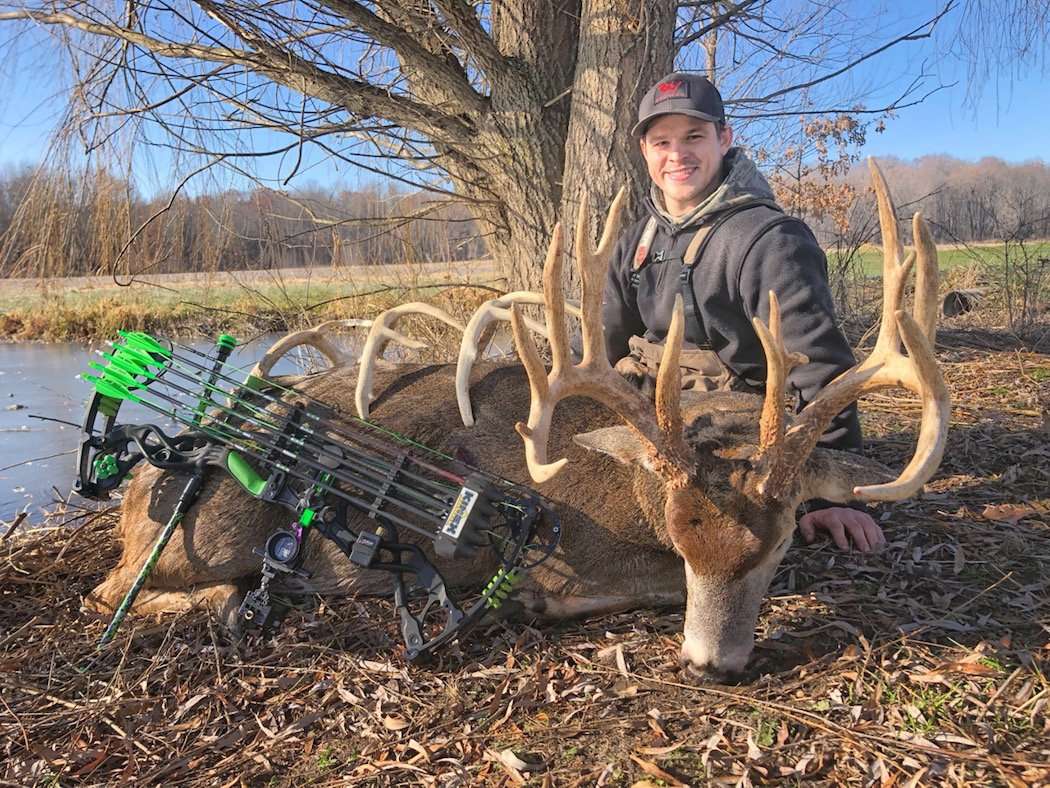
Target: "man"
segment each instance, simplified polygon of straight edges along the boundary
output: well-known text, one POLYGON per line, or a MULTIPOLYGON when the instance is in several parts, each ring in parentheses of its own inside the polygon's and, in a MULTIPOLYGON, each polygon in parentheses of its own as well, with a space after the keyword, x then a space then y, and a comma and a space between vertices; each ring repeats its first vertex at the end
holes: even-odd
MULTIPOLYGON (((783 338, 788 349, 806 354, 811 362, 792 371, 788 383, 800 409, 828 382, 855 363, 851 349, 836 325, 823 252, 805 223, 782 213, 767 182, 741 150, 732 147, 733 133, 726 121, 721 95, 705 77, 683 73, 672 73, 653 86, 642 99, 633 136, 637 138, 653 184, 645 206, 649 215, 625 231, 613 255, 603 305, 607 355, 619 369, 654 372, 677 293, 682 293, 686 309, 686 344, 698 349, 683 355, 684 386, 761 391, 766 377, 765 356, 750 321, 755 314, 768 321, 768 291, 774 290, 781 305, 783 338)), ((866 510, 808 501, 798 527, 808 543, 819 529, 827 532, 841 549, 877 550, 886 543, 881 530, 866 510)), ((825 447, 858 451, 862 442, 855 405, 838 416, 820 442, 825 447)))

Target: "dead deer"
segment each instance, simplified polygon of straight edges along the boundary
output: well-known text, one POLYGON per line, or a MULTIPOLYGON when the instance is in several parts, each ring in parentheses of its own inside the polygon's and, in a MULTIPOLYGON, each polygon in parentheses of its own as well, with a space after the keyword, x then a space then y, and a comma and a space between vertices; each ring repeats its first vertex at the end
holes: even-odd
MULTIPOLYGON (((835 380, 801 412, 789 419, 784 411, 784 386, 790 368, 805 361, 782 346, 776 297, 771 297, 769 323, 754 322, 768 359, 766 397, 729 392, 680 392, 676 359, 682 342, 682 310, 676 312, 652 403, 611 369, 603 354, 599 304, 605 272, 619 225, 623 193, 613 202, 596 250, 586 236, 586 204, 580 210, 576 247, 582 278, 583 358, 571 365, 561 289, 561 229, 555 228, 544 268, 545 309, 554 365, 546 372, 519 316, 513 315, 514 338, 523 364, 480 362, 470 374, 474 427, 465 428, 451 402, 456 366, 414 364, 376 370, 370 416, 390 428, 512 480, 529 483, 558 507, 564 534, 555 556, 529 573, 517 597, 521 609, 534 616, 559 619, 686 603, 682 662, 693 674, 720 681, 741 673, 750 657, 760 604, 791 540, 798 502, 808 499, 892 501, 914 495, 937 468, 945 445, 950 400, 933 353, 936 312, 936 251, 923 218, 913 218, 917 250, 902 262, 894 211, 885 182, 872 164, 884 243, 884 300, 880 334, 873 354, 835 380), (922 418, 915 455, 899 476, 871 459, 816 447, 832 417, 866 392, 902 387, 922 397, 922 418), (914 314, 901 309, 906 277, 917 260, 914 314), (515 426, 525 441, 524 453, 511 442, 515 426), (564 459, 548 464, 550 452, 564 459)), ((214 473, 160 560, 135 609, 146 612, 184 609, 203 602, 232 613, 240 602, 239 585, 259 573, 258 558, 251 553, 289 514, 248 497, 233 480, 214 473)), ((184 484, 172 474, 146 468, 128 487, 119 528, 125 547, 119 564, 85 602, 88 608, 108 612, 120 601, 184 484)), ((386 574, 355 568, 327 541, 309 542, 302 590, 321 593, 383 593, 389 588, 386 574)), ((305 391, 348 414, 355 405, 353 371, 344 366, 302 382, 305 391)), ((472 585, 486 576, 485 565, 436 563, 449 581, 472 585)))

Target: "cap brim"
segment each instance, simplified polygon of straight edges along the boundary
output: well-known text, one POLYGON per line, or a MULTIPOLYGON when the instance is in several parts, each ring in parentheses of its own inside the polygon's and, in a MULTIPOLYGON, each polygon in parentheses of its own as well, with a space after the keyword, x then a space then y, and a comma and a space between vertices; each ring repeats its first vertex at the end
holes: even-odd
POLYGON ((631 134, 634 138, 640 138, 644 133, 646 128, 657 118, 667 115, 683 115, 715 123, 724 122, 724 118, 715 117, 709 114, 694 110, 682 109, 668 109, 670 110, 654 112, 637 122, 632 129, 631 134))

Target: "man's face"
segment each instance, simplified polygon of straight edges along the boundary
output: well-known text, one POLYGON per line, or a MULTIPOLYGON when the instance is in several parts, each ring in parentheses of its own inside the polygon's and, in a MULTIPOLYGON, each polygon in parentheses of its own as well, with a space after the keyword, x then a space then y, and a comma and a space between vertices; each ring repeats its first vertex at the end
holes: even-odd
POLYGON ((640 141, 641 151, 653 182, 663 193, 666 211, 675 216, 682 215, 695 207, 714 191, 720 181, 722 161, 732 142, 732 130, 725 126, 719 135, 715 123, 677 114, 662 116, 653 121, 640 141))

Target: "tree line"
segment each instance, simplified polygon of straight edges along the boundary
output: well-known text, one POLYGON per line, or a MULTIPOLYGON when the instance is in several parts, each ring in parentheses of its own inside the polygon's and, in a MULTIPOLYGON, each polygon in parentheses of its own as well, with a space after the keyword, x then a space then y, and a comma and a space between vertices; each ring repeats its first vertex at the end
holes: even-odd
MULTIPOLYGON (((143 198, 129 180, 100 169, 76 171, 61 167, 23 168, 0 170, 0 273, 5 277, 188 272, 330 265, 350 265, 468 260, 487 255, 486 241, 465 205, 449 199, 387 184, 352 190, 337 186, 278 191, 257 188, 190 195, 172 193, 143 198)), ((940 243, 1050 239, 1050 164, 1038 161, 1014 164, 990 157, 972 163, 937 154, 909 162, 891 158, 879 161, 904 215, 922 209, 940 243)), ((802 193, 846 195, 849 205, 844 220, 803 200, 792 202, 782 179, 778 190, 786 206, 810 221, 823 245, 832 246, 846 233, 856 234, 877 226, 865 167, 856 166, 830 183, 813 183, 820 175, 812 172, 802 193)))
MULTIPOLYGON (((890 157, 878 160, 903 217, 921 210, 930 224, 937 243, 974 243, 997 241, 1023 242, 1050 238, 1050 164, 1043 161, 1011 163, 989 156, 976 162, 963 161, 946 155, 928 155, 910 162, 890 157)), ((847 219, 851 231, 877 226, 873 200, 864 196, 870 180, 866 166, 856 166, 841 180, 854 194, 847 219)), ((823 244, 830 247, 841 237, 842 231, 828 217, 810 221, 823 244)))
POLYGON ((163 194, 148 198, 141 196, 132 182, 100 168, 85 170, 48 166, 0 169, 0 276, 49 277, 83 275, 194 272, 313 266, 428 262, 473 259, 485 254, 485 241, 464 205, 446 197, 384 184, 358 189, 313 187, 285 192, 260 188, 218 191, 196 195, 163 194))

